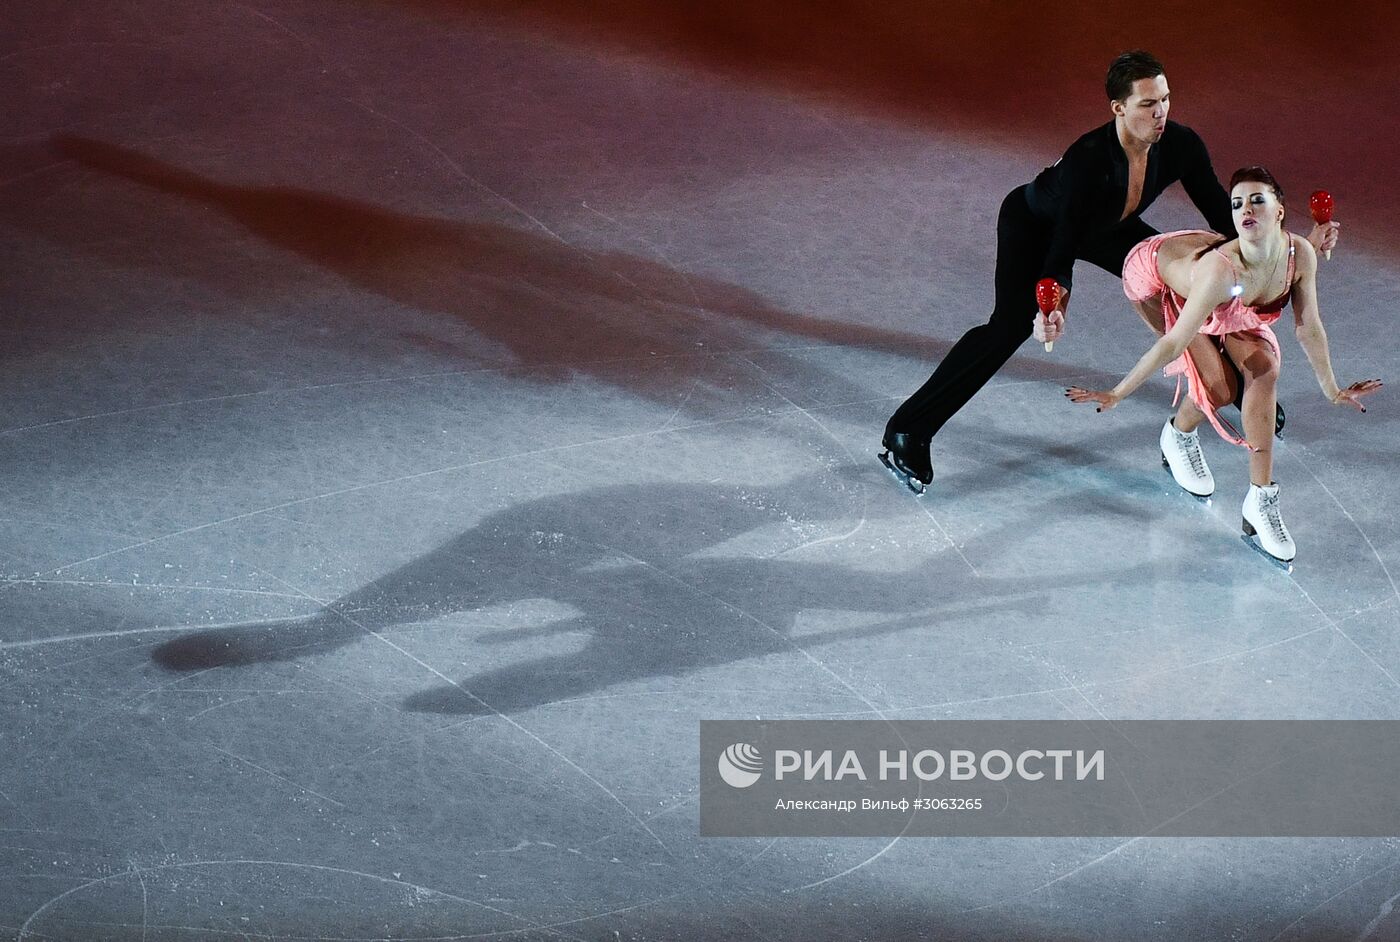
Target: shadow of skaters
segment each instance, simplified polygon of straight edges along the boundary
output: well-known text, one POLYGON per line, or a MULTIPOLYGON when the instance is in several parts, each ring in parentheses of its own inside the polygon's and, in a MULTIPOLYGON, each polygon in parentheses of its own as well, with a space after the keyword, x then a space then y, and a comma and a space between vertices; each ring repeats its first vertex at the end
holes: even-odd
MULTIPOLYGON (((912 631, 955 632, 1003 611, 1021 621, 1044 610, 1046 591, 1142 578, 1151 560, 1117 569, 1011 578, 971 578, 966 562, 950 550, 937 551, 905 570, 877 571, 756 554, 755 544, 772 546, 773 533, 816 526, 807 489, 792 484, 766 488, 653 484, 619 486, 532 501, 487 518, 479 526, 304 619, 214 629, 178 637, 153 649, 152 660, 172 672, 247 666, 327 653, 404 625, 529 600, 547 599, 573 614, 543 625, 474 634, 475 645, 519 645, 524 658, 406 698, 408 710, 460 714, 515 712, 649 678, 680 676, 714 666, 819 646, 912 631), (792 634, 801 613, 818 610, 852 614, 850 626, 792 634), (575 651, 529 656, 531 641, 574 632, 585 640, 575 651)), ((1008 521, 1004 529, 1024 534, 1025 522, 1008 521)))

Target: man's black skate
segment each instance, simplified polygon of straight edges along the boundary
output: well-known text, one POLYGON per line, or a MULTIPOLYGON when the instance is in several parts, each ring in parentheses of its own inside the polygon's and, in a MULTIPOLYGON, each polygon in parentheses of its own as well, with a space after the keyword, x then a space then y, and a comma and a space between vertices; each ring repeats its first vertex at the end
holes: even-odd
POLYGON ((885 451, 878 456, 882 463, 915 494, 923 494, 933 477, 928 441, 920 441, 907 433, 893 432, 887 429, 882 441, 885 451))

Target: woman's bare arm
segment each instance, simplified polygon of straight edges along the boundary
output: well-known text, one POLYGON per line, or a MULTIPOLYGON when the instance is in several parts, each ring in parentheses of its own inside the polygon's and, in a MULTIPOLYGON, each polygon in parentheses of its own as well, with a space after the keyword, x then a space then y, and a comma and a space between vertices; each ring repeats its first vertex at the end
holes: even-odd
POLYGON ((1146 351, 1129 373, 1110 391, 1095 391, 1072 386, 1066 395, 1074 402, 1098 402, 1100 412, 1110 409, 1133 392, 1151 376, 1183 353, 1213 309, 1230 298, 1230 289, 1233 284, 1233 273, 1227 260, 1217 253, 1207 253, 1194 265, 1191 293, 1176 323, 1146 351))
POLYGON ((1377 380, 1362 381, 1343 389, 1338 386, 1331 363, 1327 337, 1320 314, 1316 288, 1317 258, 1315 248, 1307 241, 1292 236, 1297 258, 1292 298, 1295 317, 1295 333, 1313 369, 1324 396, 1334 403, 1350 405, 1364 412, 1365 408, 1359 401, 1360 397, 1376 391, 1382 384, 1377 380))

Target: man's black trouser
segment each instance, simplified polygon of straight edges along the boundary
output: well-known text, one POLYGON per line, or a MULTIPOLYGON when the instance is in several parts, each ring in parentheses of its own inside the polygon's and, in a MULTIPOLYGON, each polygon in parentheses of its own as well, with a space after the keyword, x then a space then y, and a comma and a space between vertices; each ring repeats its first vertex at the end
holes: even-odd
MULTIPOLYGON (((970 329, 949 351, 929 379, 899 407, 889 421, 888 431, 907 433, 916 440, 927 441, 985 385, 1032 333, 1037 307, 1034 294, 1051 242, 1051 224, 1035 217, 1027 204, 1024 186, 1013 190, 1004 200, 998 216, 994 309, 988 322, 970 329)), ((1078 257, 1120 277, 1125 258, 1133 246, 1158 232, 1134 215, 1095 238, 1078 253, 1078 257)))

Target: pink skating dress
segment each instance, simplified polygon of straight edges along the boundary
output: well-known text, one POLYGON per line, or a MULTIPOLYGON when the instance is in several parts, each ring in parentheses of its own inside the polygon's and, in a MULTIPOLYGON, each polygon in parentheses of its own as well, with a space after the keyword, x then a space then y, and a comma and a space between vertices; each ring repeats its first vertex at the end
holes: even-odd
MULTIPOLYGON (((1279 341, 1269 325, 1278 320, 1290 298, 1295 269, 1295 246, 1290 235, 1287 268, 1287 287, 1281 296, 1265 304, 1250 306, 1241 301, 1242 284, 1233 264, 1234 280, 1231 300, 1216 307, 1207 317, 1199 332, 1208 335, 1243 334, 1262 338, 1273 348, 1276 358, 1281 356, 1279 341)), ((1162 279, 1157 264, 1158 249, 1164 240, 1181 235, 1210 234, 1195 230, 1183 230, 1158 235, 1141 242, 1130 251, 1124 263, 1123 284, 1125 293, 1130 300, 1139 302, 1159 297, 1167 331, 1177 322, 1186 299, 1169 288, 1162 279)), ((1179 401, 1182 376, 1187 380, 1187 393, 1204 414, 1221 437, 1234 444, 1249 448, 1247 441, 1211 404, 1199 371, 1188 350, 1165 367, 1165 375, 1178 377, 1174 406, 1179 401)))

